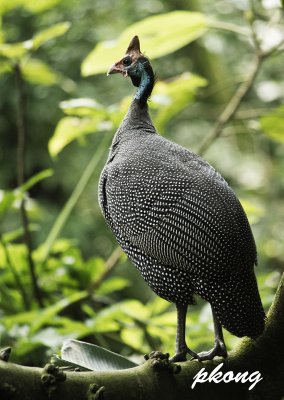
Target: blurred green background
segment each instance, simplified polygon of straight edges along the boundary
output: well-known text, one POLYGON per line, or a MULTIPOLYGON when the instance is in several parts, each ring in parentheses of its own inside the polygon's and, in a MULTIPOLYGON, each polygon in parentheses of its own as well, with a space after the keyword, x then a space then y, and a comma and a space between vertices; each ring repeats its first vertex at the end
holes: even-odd
MULTIPOLYGON (((0 346, 14 346, 12 360, 25 364, 42 365, 52 353, 58 352, 65 337, 89 341, 138 360, 152 349, 174 353, 176 321, 175 307, 154 295, 131 264, 119 249, 99 210, 97 198, 98 180, 114 133, 126 111, 134 91, 130 81, 117 76, 106 77, 107 68, 122 56, 133 34, 140 35, 142 51, 151 58, 158 78, 149 104, 155 125, 162 135, 196 152, 210 133, 216 120, 252 67, 257 47, 265 51, 276 48, 263 62, 253 86, 232 120, 224 128, 220 137, 207 146, 204 156, 227 180, 241 200, 248 214, 257 243, 259 264, 256 270, 262 300, 266 310, 270 307, 283 268, 284 214, 284 129, 283 26, 283 7, 279 1, 206 1, 172 1, 146 0, 142 1, 66 0, 1 0, 0 9, 0 240, 0 346), (24 186, 17 172, 24 165, 24 186), (23 135, 25 139, 24 164, 21 157, 23 135), (21 216, 23 203, 27 220, 25 225, 21 216), (27 245, 27 229, 30 237, 30 251, 27 245), (35 269, 33 281, 31 270, 35 269)), ((188 345, 196 351, 212 348, 213 330, 209 306, 197 298, 197 305, 189 310, 187 324, 188 345)), ((231 348, 240 340, 226 333, 227 346, 231 348)))

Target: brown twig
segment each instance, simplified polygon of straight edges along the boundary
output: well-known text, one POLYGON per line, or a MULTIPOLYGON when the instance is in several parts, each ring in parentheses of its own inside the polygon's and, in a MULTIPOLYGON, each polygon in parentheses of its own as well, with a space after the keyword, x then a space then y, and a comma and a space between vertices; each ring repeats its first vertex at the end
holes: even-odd
POLYGON ((240 85, 217 120, 211 132, 205 139, 198 150, 198 154, 202 155, 210 146, 221 134, 224 127, 233 117, 238 109, 243 99, 248 92, 252 86, 259 71, 260 67, 262 63, 263 58, 260 54, 256 55, 251 69, 248 75, 246 80, 240 85))
MULTIPOLYGON (((241 103, 243 99, 246 95, 253 85, 256 77, 259 71, 264 60, 271 56, 280 49, 284 42, 284 40, 279 43, 266 51, 261 50, 261 44, 253 25, 253 19, 249 21, 251 30, 251 38, 254 48, 255 56, 250 70, 247 77, 240 85, 235 92, 225 108, 218 118, 212 130, 209 134, 204 140, 201 144, 198 153, 201 155, 206 151, 217 138, 221 136, 224 126, 233 118, 241 103)), ((253 5, 251 1, 251 9, 253 13, 253 5)))
POLYGON ((89 286, 87 291, 90 295, 96 288, 98 288, 101 284, 109 275, 116 266, 123 253, 120 247, 117 247, 112 253, 105 263, 105 270, 103 274, 96 280, 92 282, 89 286))
MULTIPOLYGON (((24 184, 25 176, 25 155, 26 127, 25 123, 26 109, 26 98, 24 88, 24 83, 21 68, 19 64, 16 64, 14 68, 18 98, 17 128, 18 136, 17 161, 17 183, 19 187, 24 184)), ((20 205, 21 218, 24 232, 24 240, 27 250, 27 255, 33 290, 34 295, 37 302, 40 307, 43 307, 42 293, 38 285, 35 269, 34 261, 32 255, 32 244, 28 224, 28 219, 25 199, 23 198, 20 205)))

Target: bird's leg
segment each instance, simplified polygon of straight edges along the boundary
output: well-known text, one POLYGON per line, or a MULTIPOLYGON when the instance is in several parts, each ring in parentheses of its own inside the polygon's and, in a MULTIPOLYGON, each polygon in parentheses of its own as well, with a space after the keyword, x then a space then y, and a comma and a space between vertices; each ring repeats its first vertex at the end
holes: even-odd
POLYGON ((185 339, 185 329, 186 319, 187 305, 176 304, 177 310, 177 325, 176 346, 176 352, 174 356, 169 360, 173 362, 186 361, 186 355, 189 354, 194 358, 198 359, 198 355, 187 347, 185 339))
POLYGON ((215 313, 214 309, 211 304, 211 306, 213 319, 215 336, 215 343, 213 349, 209 350, 210 351, 198 353, 198 357, 200 361, 208 360, 212 360, 215 356, 219 356, 225 358, 227 357, 227 352, 226 347, 223 336, 222 327, 215 313))

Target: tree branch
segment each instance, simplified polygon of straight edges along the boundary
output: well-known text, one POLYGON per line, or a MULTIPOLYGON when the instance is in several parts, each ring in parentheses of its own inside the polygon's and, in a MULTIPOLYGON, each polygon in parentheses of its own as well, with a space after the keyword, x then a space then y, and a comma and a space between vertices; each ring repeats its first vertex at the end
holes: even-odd
POLYGON ((181 364, 181 373, 175 374, 173 368, 164 361, 151 358, 142 365, 132 369, 115 371, 79 372, 66 372, 66 377, 52 365, 43 369, 19 366, 5 361, 0 361, 0 398, 11 400, 49 399, 56 400, 88 400, 92 399, 119 400, 155 400, 159 398, 165 400, 178 400, 183 399, 198 400, 208 398, 229 400, 251 399, 280 400, 284 393, 284 348, 283 344, 284 330, 284 274, 283 274, 273 303, 269 311, 265 330, 262 336, 255 341, 247 338, 243 340, 238 348, 230 354, 226 362, 220 359, 201 363, 196 361, 188 361, 181 364), (199 383, 192 389, 192 384, 195 376, 202 367, 209 373, 223 361, 222 371, 249 372, 259 371, 263 378, 250 392, 248 389, 252 382, 240 383, 199 383))

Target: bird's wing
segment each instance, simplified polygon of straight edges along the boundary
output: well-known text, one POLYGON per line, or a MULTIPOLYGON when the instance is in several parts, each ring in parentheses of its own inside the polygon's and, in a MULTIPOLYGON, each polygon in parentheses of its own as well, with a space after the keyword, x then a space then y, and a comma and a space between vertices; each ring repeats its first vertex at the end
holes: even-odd
POLYGON ((253 266, 256 258, 254 242, 250 228, 241 206, 232 193, 218 193, 207 187, 206 190, 191 188, 176 200, 174 205, 168 210, 167 215, 158 222, 155 226, 144 232, 131 237, 131 241, 145 253, 150 256, 155 257, 161 262, 187 267, 190 265, 192 269, 202 270, 206 264, 206 270, 219 271, 229 268, 238 270, 242 266, 253 266))
POLYGON ((112 182, 116 179, 120 179, 120 185, 107 184, 108 212, 111 218, 115 235, 122 244, 124 239, 134 245, 147 255, 162 263, 187 268, 189 264, 194 268, 198 268, 202 263, 210 264, 213 271, 215 263, 219 265, 218 269, 225 267, 230 264, 230 268, 239 268, 240 264, 253 265, 256 258, 254 240, 247 219, 239 202, 224 180, 211 174, 206 175, 199 169, 189 174, 186 168, 181 170, 173 166, 173 169, 152 171, 147 175, 147 169, 143 180, 140 172, 132 169, 128 171, 124 169, 124 177, 122 181, 114 172, 110 178, 112 182))

